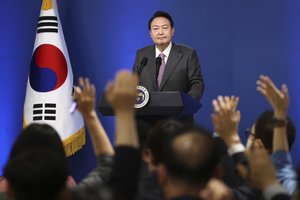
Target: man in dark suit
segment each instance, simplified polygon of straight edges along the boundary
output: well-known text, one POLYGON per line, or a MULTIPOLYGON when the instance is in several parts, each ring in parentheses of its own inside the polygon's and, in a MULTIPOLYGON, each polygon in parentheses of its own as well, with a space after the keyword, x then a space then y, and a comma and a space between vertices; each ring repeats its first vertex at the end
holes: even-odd
MULTIPOLYGON (((173 20, 169 14, 163 11, 157 11, 150 19, 148 23, 148 28, 152 39, 155 45, 148 46, 138 50, 134 64, 133 71, 137 72, 139 76, 140 85, 144 86, 149 92, 158 91, 180 91, 189 95, 193 98, 199 101, 201 99, 204 89, 204 82, 197 54, 193 48, 183 45, 176 44, 171 41, 174 33, 175 32, 173 20)), ((154 124, 162 119, 170 118, 170 116, 144 116, 138 118, 139 122, 143 121, 150 125, 154 124)), ((173 116, 177 119, 185 123, 193 123, 193 115, 186 115, 184 116, 173 116)))
POLYGON ((183 45, 176 44, 171 41, 175 30, 173 21, 170 15, 163 11, 158 11, 149 19, 148 28, 150 32, 150 35, 155 45, 148 46, 138 50, 137 53, 134 65, 134 71, 139 72, 140 84, 148 89, 148 91, 181 91, 186 93, 197 100, 201 99, 204 89, 204 81, 201 72, 199 61, 196 52, 193 48, 183 45), (157 62, 157 57, 161 57, 161 62, 157 62))

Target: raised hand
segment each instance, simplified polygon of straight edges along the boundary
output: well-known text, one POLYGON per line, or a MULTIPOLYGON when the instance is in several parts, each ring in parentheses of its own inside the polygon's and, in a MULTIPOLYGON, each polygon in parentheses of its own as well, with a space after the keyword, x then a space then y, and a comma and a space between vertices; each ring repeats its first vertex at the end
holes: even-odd
POLYGON ((79 78, 79 86, 76 86, 74 90, 73 100, 77 103, 77 108, 82 114, 85 120, 85 123, 88 128, 91 139, 93 144, 93 148, 96 156, 105 155, 113 155, 114 151, 112 146, 102 125, 97 115, 95 108, 95 85, 91 84, 88 78, 79 78))
POLYGON ((130 72, 125 70, 118 72, 118 74, 117 74, 114 82, 110 82, 106 87, 106 96, 108 101, 116 113, 126 111, 134 111, 134 105, 136 101, 136 88, 138 84, 138 77, 130 72))
POLYGON ((95 113, 95 87, 92 83, 91 85, 90 82, 88 78, 79 78, 79 86, 76 86, 74 90, 73 100, 77 102, 77 109, 81 112, 84 117, 87 117, 95 113))
POLYGON ((225 142, 227 145, 231 145, 233 143, 240 143, 240 139, 238 135, 238 127, 240 120, 240 112, 236 110, 238 103, 239 99, 240 98, 232 96, 230 99, 228 96, 222 97, 224 96, 218 96, 218 98, 213 100, 212 103, 215 112, 211 116, 214 126, 215 130, 225 142))
POLYGON ((274 111, 275 117, 281 119, 285 119, 287 115, 287 111, 289 104, 289 98, 288 89, 286 85, 282 83, 281 89, 279 90, 268 76, 263 75, 262 74, 257 82, 257 90, 266 97, 267 101, 269 102, 272 107, 274 111))

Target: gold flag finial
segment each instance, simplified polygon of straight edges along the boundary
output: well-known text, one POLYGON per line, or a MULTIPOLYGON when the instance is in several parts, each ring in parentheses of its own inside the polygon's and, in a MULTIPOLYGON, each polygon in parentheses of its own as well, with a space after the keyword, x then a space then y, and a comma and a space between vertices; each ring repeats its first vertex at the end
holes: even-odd
POLYGON ((53 0, 43 0, 42 9, 44 10, 48 10, 53 8, 52 1, 53 0))

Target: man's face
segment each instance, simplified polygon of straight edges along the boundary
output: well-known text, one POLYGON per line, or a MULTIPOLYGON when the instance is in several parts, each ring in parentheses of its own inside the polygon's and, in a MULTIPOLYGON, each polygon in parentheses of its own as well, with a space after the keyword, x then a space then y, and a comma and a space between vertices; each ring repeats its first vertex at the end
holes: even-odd
POLYGON ((164 17, 158 17, 154 18, 150 26, 150 35, 153 41, 156 45, 168 45, 171 40, 174 33, 174 28, 172 28, 170 23, 168 19, 164 17))

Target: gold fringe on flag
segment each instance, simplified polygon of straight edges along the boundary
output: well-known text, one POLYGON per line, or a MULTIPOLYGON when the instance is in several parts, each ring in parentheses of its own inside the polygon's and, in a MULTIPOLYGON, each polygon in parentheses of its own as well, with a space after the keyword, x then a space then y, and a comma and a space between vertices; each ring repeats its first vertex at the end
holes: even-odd
POLYGON ((52 0, 43 0, 42 7, 43 10, 48 10, 53 8, 52 0))
MULTIPOLYGON (((23 115, 23 130, 27 125, 27 121, 24 113, 23 115)), ((24 112, 25 114, 25 111, 24 112)))
POLYGON ((86 141, 85 134, 85 127, 82 127, 79 131, 67 138, 63 141, 65 152, 67 157, 68 157, 72 155, 76 152, 81 149, 84 144, 85 146, 86 141))

